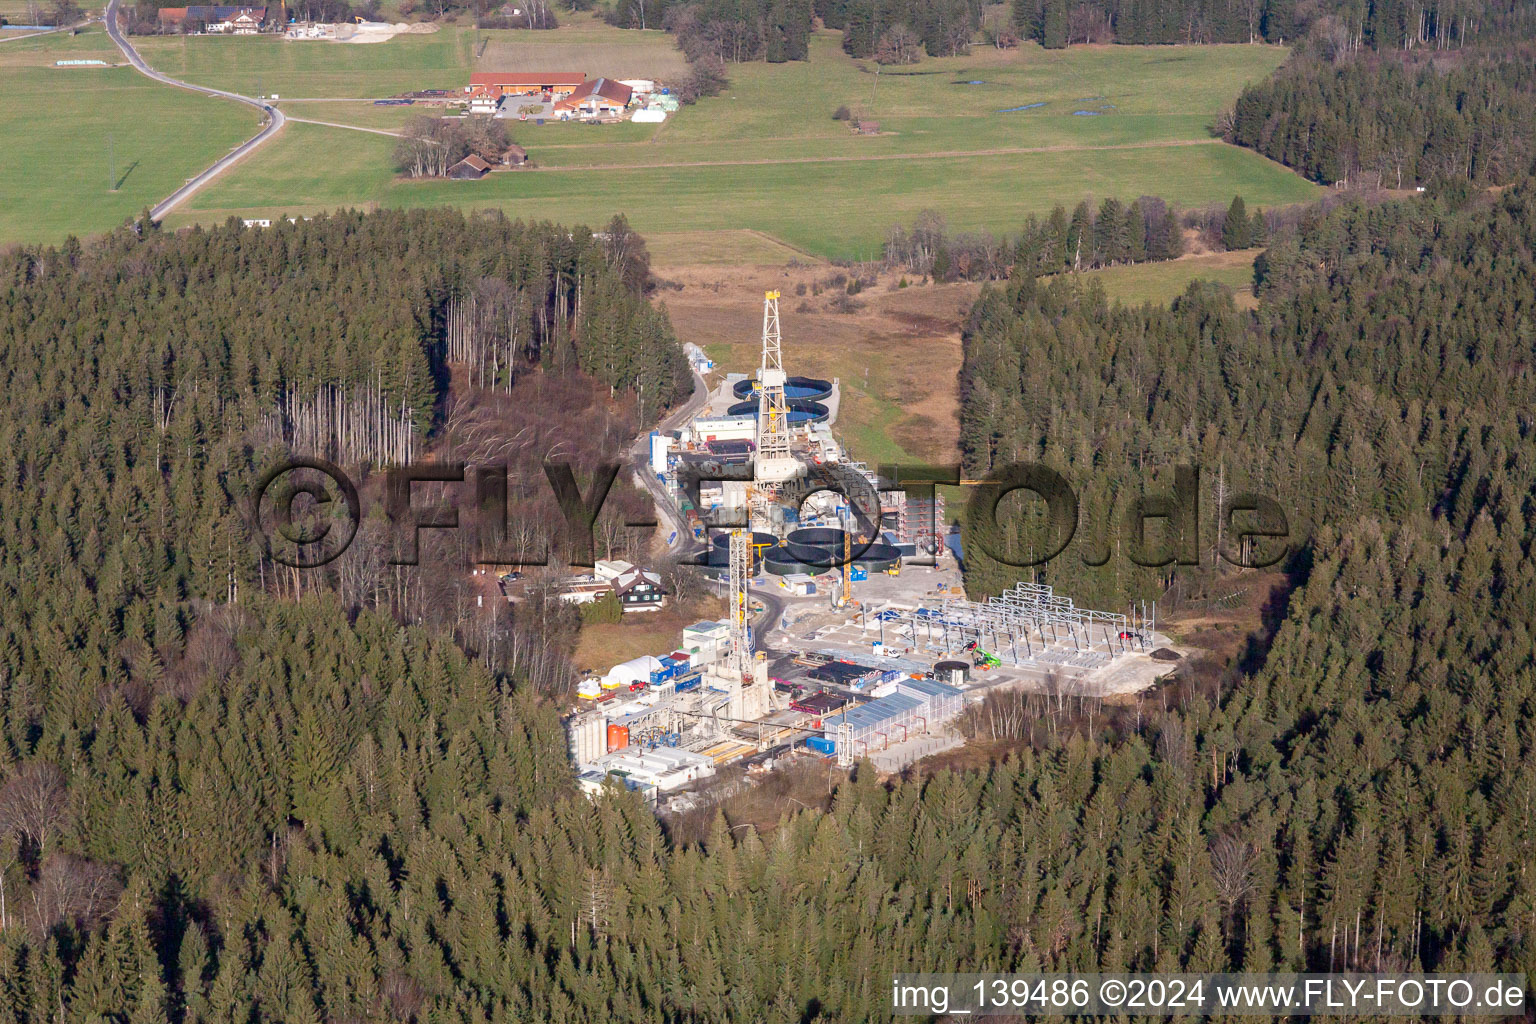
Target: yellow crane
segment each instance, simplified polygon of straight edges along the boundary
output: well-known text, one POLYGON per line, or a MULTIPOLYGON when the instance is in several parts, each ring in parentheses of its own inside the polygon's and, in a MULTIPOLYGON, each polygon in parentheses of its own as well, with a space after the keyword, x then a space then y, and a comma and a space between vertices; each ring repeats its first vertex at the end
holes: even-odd
POLYGON ((844 529, 844 546, 842 570, 841 606, 845 607, 851 603, 851 551, 852 541, 850 532, 844 529))

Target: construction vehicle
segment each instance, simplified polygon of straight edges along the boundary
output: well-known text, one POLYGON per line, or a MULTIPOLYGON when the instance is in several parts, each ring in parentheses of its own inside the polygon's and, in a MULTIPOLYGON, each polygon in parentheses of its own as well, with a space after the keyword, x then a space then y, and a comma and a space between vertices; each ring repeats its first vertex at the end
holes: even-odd
POLYGON ((1001 666, 1000 658, 978 647, 974 651, 974 663, 975 667, 984 670, 1001 666))

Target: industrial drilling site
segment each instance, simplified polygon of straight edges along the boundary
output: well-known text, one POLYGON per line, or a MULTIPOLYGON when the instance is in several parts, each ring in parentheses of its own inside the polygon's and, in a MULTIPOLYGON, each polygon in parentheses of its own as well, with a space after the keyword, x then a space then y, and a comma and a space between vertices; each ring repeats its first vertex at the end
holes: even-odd
MULTIPOLYGON (((896 770, 914 760, 960 743, 953 720, 990 689, 1003 686, 1095 696, 1136 692, 1173 669, 1166 639, 1157 633, 1155 607, 1116 613, 1082 609, 1044 585, 1023 581, 988 601, 968 601, 959 583, 959 537, 946 535, 942 497, 892 488, 863 463, 849 459, 832 432, 838 401, 838 382, 787 375, 783 366, 777 292, 765 294, 760 363, 754 377, 727 375, 703 410, 677 431, 650 435, 649 489, 698 557, 699 570, 725 588, 726 618, 684 628, 678 648, 668 658, 640 657, 583 680, 578 692, 583 706, 567 719, 570 751, 583 787, 592 793, 617 782, 670 809, 685 809, 708 791, 719 767, 743 760, 760 770, 791 756, 824 758, 846 767, 866 757, 880 770, 896 770)), ((694 349, 695 372, 712 368, 694 349)))

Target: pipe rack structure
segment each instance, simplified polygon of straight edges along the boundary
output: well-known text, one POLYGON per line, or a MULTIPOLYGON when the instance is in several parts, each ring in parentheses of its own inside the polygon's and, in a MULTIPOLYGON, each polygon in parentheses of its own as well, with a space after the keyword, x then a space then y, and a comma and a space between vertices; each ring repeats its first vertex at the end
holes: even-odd
POLYGON ((979 603, 960 598, 945 598, 911 609, 891 609, 876 616, 883 637, 891 629, 916 647, 940 654, 978 647, 1015 665, 1051 663, 1091 667, 1132 651, 1148 651, 1152 648, 1151 631, 1156 616, 1149 620, 1145 609, 1128 615, 1077 608, 1072 600, 1055 594, 1048 585, 1021 582, 997 597, 979 603))

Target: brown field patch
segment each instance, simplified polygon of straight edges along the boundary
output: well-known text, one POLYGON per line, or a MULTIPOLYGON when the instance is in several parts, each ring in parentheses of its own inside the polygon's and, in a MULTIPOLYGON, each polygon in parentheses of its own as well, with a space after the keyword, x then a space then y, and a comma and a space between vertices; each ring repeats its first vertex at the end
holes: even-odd
POLYGON ((475 61, 476 70, 557 71, 581 72, 591 77, 604 76, 617 79, 642 78, 673 83, 688 73, 686 61, 670 36, 662 31, 615 30, 594 19, 583 20, 561 11, 560 16, 570 22, 552 31, 517 31, 500 33, 488 43, 475 61))
POLYGON ((763 292, 779 289, 785 365, 790 373, 838 379, 842 396, 836 430, 855 456, 870 461, 893 460, 954 461, 958 454, 958 409, 957 376, 961 359, 959 330, 979 287, 971 284, 896 286, 902 275, 886 274, 852 297, 853 312, 836 311, 846 300, 846 271, 833 266, 792 263, 778 266, 670 266, 657 271, 674 286, 656 296, 667 306, 679 338, 706 347, 723 371, 749 371, 758 364, 763 292))

